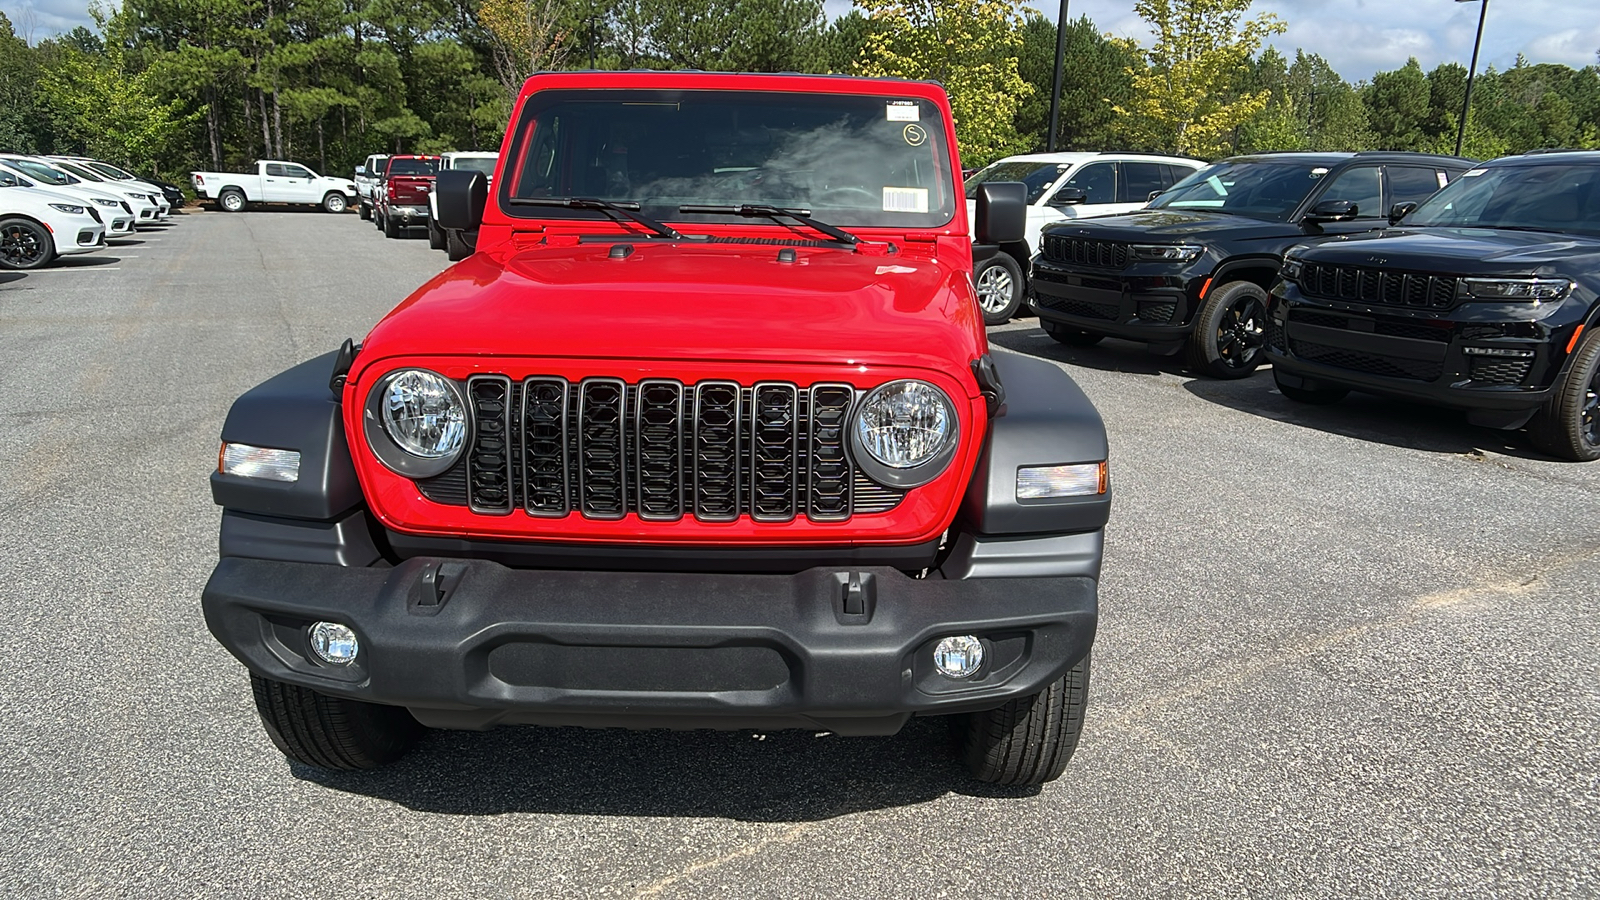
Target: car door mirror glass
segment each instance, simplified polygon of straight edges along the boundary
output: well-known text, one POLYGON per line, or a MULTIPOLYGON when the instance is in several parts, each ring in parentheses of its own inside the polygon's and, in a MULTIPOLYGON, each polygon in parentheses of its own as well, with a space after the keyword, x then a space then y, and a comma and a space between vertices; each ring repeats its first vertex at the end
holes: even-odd
POLYGON ((1359 215, 1359 205, 1349 200, 1322 200, 1315 205, 1310 213, 1306 215, 1305 220, 1309 222, 1324 222, 1343 221, 1355 218, 1359 215))
POLYGON ((1401 220, 1419 205, 1414 202, 1401 202, 1393 205, 1390 210, 1388 218, 1391 225, 1398 224, 1401 220))
POLYGON ((1064 187, 1055 194, 1050 201, 1051 205, 1058 206, 1077 205, 1086 203, 1088 198, 1085 190, 1075 187, 1064 187))

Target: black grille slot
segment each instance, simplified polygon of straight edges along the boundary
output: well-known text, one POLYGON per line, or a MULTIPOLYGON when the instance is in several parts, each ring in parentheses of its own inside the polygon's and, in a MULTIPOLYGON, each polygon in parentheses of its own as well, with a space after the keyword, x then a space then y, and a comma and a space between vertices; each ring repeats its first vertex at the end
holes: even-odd
POLYGON ((579 383, 578 438, 578 489, 580 510, 588 517, 606 519, 622 518, 627 512, 625 491, 626 475, 624 438, 627 386, 618 378, 589 378, 579 383))
POLYGON ((568 431, 567 427, 568 383, 562 378, 530 378, 525 381, 521 414, 523 439, 522 476, 526 512, 536 516, 559 517, 570 513, 568 431))
POLYGON ((808 517, 815 521, 843 521, 852 515, 852 467, 846 451, 846 430, 850 410, 854 400, 854 390, 850 385, 829 384, 812 386, 810 393, 809 466, 807 491, 808 517))
POLYGON ((1056 296, 1045 293, 1038 293, 1035 299, 1036 305, 1070 315, 1086 318, 1109 320, 1115 320, 1120 312, 1120 306, 1090 303, 1056 296))
POLYGON ((1454 277, 1413 273, 1393 272, 1376 269, 1318 264, 1305 264, 1302 270, 1300 285, 1303 292, 1313 297, 1354 302, 1423 308, 1448 308, 1454 305, 1457 283, 1454 277))
POLYGON ((1470 376, 1473 381, 1486 384, 1513 385, 1521 384, 1527 377, 1534 361, 1529 358, 1504 358, 1473 356, 1470 363, 1470 376))
POLYGON ((1267 347, 1281 350, 1286 347, 1284 327, 1276 321, 1269 318, 1266 324, 1264 341, 1267 347))
POLYGON ((467 454, 467 482, 469 506, 475 512, 490 514, 510 514, 514 504, 511 475, 512 450, 510 436, 511 385, 508 377, 491 375, 471 377, 468 382, 468 392, 473 418, 473 442, 467 454))
POLYGON ((1442 363, 1421 361, 1359 352, 1295 339, 1290 349, 1302 359, 1349 370, 1388 377, 1422 381, 1435 381, 1442 372, 1442 363))
POLYGON ((664 521, 680 519, 684 511, 684 468, 683 464, 684 408, 684 388, 678 381, 646 380, 639 384, 634 406, 635 422, 637 489, 637 511, 641 518, 664 521))
POLYGON ((1047 260, 1095 268, 1118 269, 1125 268, 1129 261, 1128 245, 1116 242, 1100 241, 1046 234, 1043 244, 1044 255, 1047 260))
POLYGON ((1170 322, 1176 309, 1176 302, 1169 302, 1165 303, 1140 303, 1138 307, 1138 316, 1141 321, 1154 324, 1166 324, 1170 322))
POLYGON ((750 515, 760 521, 787 521, 793 519, 797 513, 798 439, 799 404, 797 388, 791 384, 761 383, 752 389, 750 448, 751 468, 750 515))
POLYGON ((732 382, 703 382, 696 386, 693 456, 694 460, 693 493, 696 518, 707 521, 731 521, 737 518, 741 509, 739 468, 742 394, 739 384, 732 382))

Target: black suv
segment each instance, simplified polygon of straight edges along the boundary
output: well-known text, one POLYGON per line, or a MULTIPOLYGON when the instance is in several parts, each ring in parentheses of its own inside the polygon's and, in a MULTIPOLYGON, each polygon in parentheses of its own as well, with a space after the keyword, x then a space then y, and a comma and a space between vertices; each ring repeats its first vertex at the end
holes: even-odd
POLYGON ((1473 165, 1457 157, 1395 152, 1362 153, 1277 153, 1229 158, 1200 170, 1153 199, 1147 211, 1048 225, 1033 265, 1032 302, 1045 331, 1063 344, 1090 345, 1107 336, 1149 342, 1151 352, 1168 355, 1188 346, 1192 368, 1219 378, 1247 377, 1262 361, 1261 346, 1267 296, 1286 249, 1311 237, 1368 231, 1390 225, 1386 210, 1422 201, 1473 165))
POLYGON ((1600 152, 1554 152, 1503 158, 1477 168, 1409 213, 1397 228, 1290 248, 1269 308, 1266 352, 1283 395, 1313 404, 1337 401, 1353 388, 1469 410, 1470 422, 1510 430, 1526 425, 1535 444, 1552 454, 1574 460, 1600 459, 1600 152))

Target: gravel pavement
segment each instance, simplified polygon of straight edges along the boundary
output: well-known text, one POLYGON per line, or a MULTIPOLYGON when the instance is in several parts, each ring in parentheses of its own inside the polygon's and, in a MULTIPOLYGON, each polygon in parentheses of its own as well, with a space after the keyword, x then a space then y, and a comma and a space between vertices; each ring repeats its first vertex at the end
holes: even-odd
POLYGON ((993 331, 995 345, 1060 362, 1096 401, 1111 429, 1115 489, 1088 725, 1065 778, 1038 791, 975 787, 946 755, 943 725, 919 719, 894 738, 525 729, 431 734, 411 756, 384 772, 334 775, 286 764, 259 728, 243 668, 206 633, 198 596, 215 560, 217 519, 206 482, 230 400, 268 376, 362 334, 392 305, 447 264, 420 239, 389 241, 353 214, 193 212, 106 250, 35 274, 0 273, 0 596, 8 611, 0 643, 0 896, 111 898, 907 897, 1579 897, 1600 895, 1600 465, 1560 464, 1446 412, 1358 396, 1331 408, 1296 407, 1276 393, 1266 372, 1240 382, 1205 381, 1121 341, 1087 349, 1056 346, 1027 318, 993 331))

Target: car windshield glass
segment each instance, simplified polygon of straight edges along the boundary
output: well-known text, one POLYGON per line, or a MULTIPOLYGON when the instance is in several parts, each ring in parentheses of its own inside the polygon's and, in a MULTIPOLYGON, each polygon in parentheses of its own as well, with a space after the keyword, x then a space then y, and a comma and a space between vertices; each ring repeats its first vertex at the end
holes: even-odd
POLYGON ((60 171, 40 163, 29 160, 6 160, 6 165, 48 184, 61 185, 68 185, 72 183, 71 177, 60 171))
POLYGON ((461 158, 453 161, 452 165, 455 169, 481 172, 492 176, 497 163, 497 158, 461 158))
POLYGON ((965 195, 967 199, 976 199, 978 185, 989 182, 1023 182, 1027 188, 1027 202, 1031 204, 1037 201, 1051 184, 1055 182, 1070 165, 1065 164, 1017 161, 1003 161, 991 165, 972 175, 965 183, 965 195))
MULTIPOLYGON (((584 197, 639 204, 644 213, 659 220, 727 222, 726 216, 679 211, 679 207, 760 205, 808 209, 819 219, 835 225, 927 228, 945 225, 954 216, 956 193, 942 115, 930 101, 892 96, 735 91, 541 91, 524 106, 500 192, 509 198, 584 197)), ((581 208, 515 207, 513 215, 597 219, 602 213, 581 208)), ((790 228, 790 224, 751 219, 759 227, 790 228)))
POLYGON ((72 173, 86 180, 93 182, 104 182, 106 179, 82 167, 72 163, 64 161, 60 161, 55 164, 60 168, 72 173))
POLYGON ((388 171, 389 176, 400 175, 434 175, 437 171, 437 159, 397 159, 390 161, 388 171))
POLYGON ((95 171, 110 178, 118 180, 134 180, 133 175, 108 164, 95 162, 85 164, 95 171))
POLYGON ((1216 164, 1199 170, 1181 181, 1150 203, 1152 209, 1206 209, 1268 221, 1285 221, 1293 211, 1329 172, 1328 166, 1299 163, 1236 162, 1216 164))
POLYGON ((1600 165, 1540 165, 1501 165, 1469 172, 1427 200, 1405 220, 1405 225, 1488 228, 1515 228, 1600 236, 1600 165))

